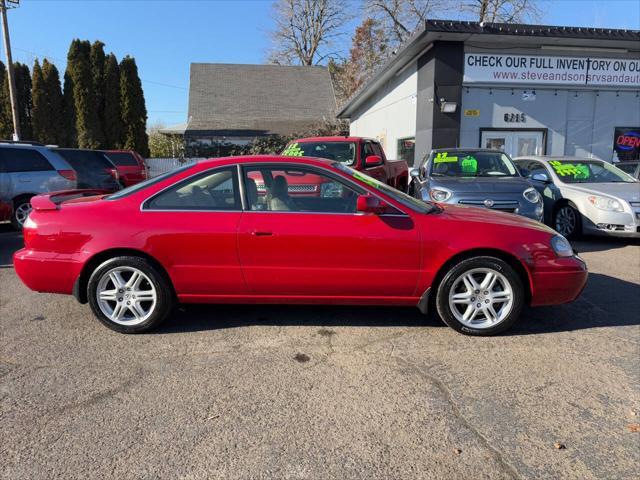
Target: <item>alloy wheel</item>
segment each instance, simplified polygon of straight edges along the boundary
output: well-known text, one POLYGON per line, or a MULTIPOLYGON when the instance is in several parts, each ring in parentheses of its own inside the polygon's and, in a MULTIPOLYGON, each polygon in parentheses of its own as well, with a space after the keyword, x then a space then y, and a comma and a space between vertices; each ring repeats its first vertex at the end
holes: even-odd
POLYGON ((576 225, 577 220, 575 210, 567 205, 560 208, 556 214, 555 223, 555 228, 557 232, 566 237, 570 236, 574 232, 576 225))
POLYGON ((96 291, 96 299, 99 307, 103 314, 113 322, 121 325, 132 326, 140 324, 149 318, 154 311, 157 303, 157 292, 149 277, 139 269, 132 267, 120 266, 105 272, 100 279, 96 291))
POLYGON ((513 307, 514 295, 511 284, 503 274, 490 268, 477 268, 462 273, 454 282, 449 292, 449 306, 455 318, 464 325, 471 328, 481 329, 493 327, 500 323, 507 318, 513 307))
POLYGON ((22 227, 27 219, 28 215, 31 213, 32 209, 31 205, 28 201, 24 203, 20 203, 15 209, 14 215, 16 220, 20 227, 22 227))

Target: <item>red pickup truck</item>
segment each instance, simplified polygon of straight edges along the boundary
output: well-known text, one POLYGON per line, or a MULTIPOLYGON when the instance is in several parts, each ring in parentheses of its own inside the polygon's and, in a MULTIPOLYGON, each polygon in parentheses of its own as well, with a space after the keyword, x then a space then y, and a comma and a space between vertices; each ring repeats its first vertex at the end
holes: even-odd
POLYGON ((408 166, 405 160, 397 160, 391 161, 387 159, 380 143, 376 140, 359 137, 315 137, 298 139, 290 142, 281 154, 287 156, 302 156, 322 158, 335 160, 360 171, 401 191, 406 192, 408 187, 408 166))

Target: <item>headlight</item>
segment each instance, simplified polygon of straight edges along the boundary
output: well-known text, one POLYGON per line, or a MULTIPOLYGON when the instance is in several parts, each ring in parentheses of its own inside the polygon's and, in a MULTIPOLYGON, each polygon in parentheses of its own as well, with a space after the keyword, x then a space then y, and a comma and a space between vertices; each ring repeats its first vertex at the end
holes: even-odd
POLYGON ((568 240, 564 236, 560 235, 555 235, 551 240, 551 245, 555 253, 560 257, 570 257, 574 255, 573 250, 568 240))
POLYGON ((439 188, 434 188, 429 191, 429 192, 431 199, 438 202, 444 202, 448 200, 452 195, 452 192, 448 190, 439 188))
POLYGON ((540 196, 536 189, 532 187, 526 189, 523 193, 524 198, 530 202, 533 203, 539 203, 540 199, 540 196))
POLYGON ((622 212, 624 211, 622 204, 617 200, 608 197, 594 196, 588 196, 588 201, 597 208, 605 211, 622 212))

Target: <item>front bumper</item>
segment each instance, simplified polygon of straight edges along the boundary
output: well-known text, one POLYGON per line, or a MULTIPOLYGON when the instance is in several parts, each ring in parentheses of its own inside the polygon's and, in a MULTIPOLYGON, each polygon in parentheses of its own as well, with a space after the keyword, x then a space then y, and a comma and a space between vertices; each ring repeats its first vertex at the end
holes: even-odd
POLYGON ((615 237, 640 238, 640 210, 629 212, 609 212, 590 207, 586 213, 586 219, 583 215, 583 234, 615 237))
POLYGON ((588 277, 588 272, 586 264, 578 255, 572 257, 558 258, 545 262, 545 265, 536 267, 532 274, 532 289, 531 306, 554 305, 572 302, 577 299, 585 287, 588 277))

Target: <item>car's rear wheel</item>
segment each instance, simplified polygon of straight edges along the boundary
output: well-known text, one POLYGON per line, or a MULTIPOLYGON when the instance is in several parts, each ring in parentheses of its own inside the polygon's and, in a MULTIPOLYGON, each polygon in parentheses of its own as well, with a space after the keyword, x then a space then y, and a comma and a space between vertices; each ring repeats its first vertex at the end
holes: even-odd
POLYGON ((581 213, 570 204, 565 204, 560 206, 555 210, 553 222, 554 229, 563 236, 569 239, 574 239, 579 237, 582 233, 581 213))
POLYGON ((487 336, 497 334, 506 330, 518 319, 525 301, 525 291, 518 273, 506 262, 498 258, 485 256, 464 259, 452 267, 445 275, 437 290, 436 303, 439 315, 446 324, 457 331, 471 335, 487 336))
POLYGON ((87 292, 90 306, 93 312, 102 323, 111 329, 123 333, 141 333, 152 329, 157 326, 165 319, 172 309, 173 299, 171 287, 163 274, 150 262, 144 258, 131 256, 122 256, 108 260, 96 268, 89 279, 87 292))
POLYGON ((11 222, 13 227, 18 230, 22 229, 25 222, 32 209, 30 202, 31 197, 21 197, 14 201, 14 210, 11 218, 11 222))

